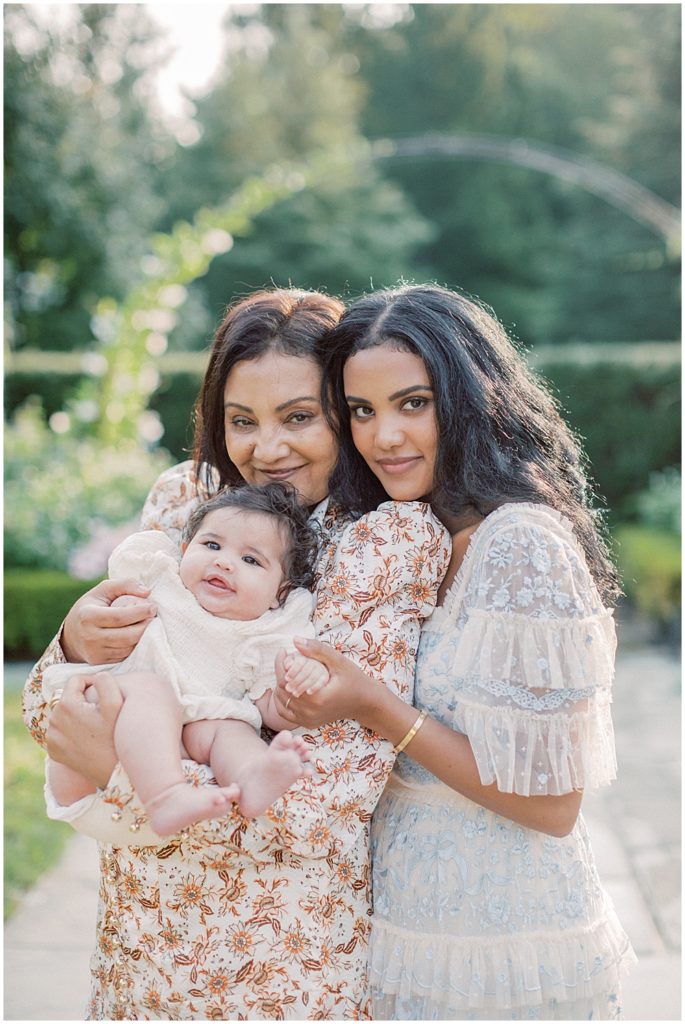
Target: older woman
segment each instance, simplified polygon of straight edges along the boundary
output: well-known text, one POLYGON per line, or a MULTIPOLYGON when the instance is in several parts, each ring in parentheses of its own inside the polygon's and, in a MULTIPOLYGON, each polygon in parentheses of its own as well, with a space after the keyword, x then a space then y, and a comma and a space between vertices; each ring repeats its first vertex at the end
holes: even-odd
MULTIPOLYGON (((133 608, 110 608, 115 595, 136 590, 133 581, 101 584, 77 603, 25 687, 25 719, 37 742, 47 743, 51 756, 88 776, 100 791, 65 809, 51 799, 50 814, 101 840, 101 886, 90 1017, 118 1019, 353 1019, 366 1016, 366 959, 370 923, 368 824, 394 760, 392 745, 350 720, 304 734, 312 750, 313 780, 301 780, 263 816, 249 820, 238 815, 200 824, 160 845, 115 758, 111 735, 119 705, 103 677, 93 677, 101 699, 98 706, 83 701, 84 678, 72 680, 50 718, 41 694, 41 670, 56 660, 110 662, 127 656, 155 610, 144 604, 133 608)), ((218 331, 199 402, 195 459, 167 472, 153 488, 143 514, 143 527, 163 529, 174 538, 197 501, 222 486, 278 480, 294 484, 324 536, 315 622, 320 634, 354 656, 360 665, 407 700, 410 691, 420 622, 431 611, 442 563, 436 538, 416 534, 414 521, 399 508, 383 520, 367 520, 357 536, 349 518, 324 501, 338 448, 321 408, 321 369, 315 352, 323 334, 337 322, 342 305, 320 294, 287 290, 256 294, 232 307, 218 331)), ((188 767, 198 782, 208 781, 206 770, 188 767)))

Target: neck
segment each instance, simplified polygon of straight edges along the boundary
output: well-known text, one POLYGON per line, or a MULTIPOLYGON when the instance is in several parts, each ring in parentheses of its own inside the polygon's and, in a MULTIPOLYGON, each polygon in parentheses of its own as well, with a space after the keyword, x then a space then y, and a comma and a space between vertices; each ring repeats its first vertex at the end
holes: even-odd
POLYGON ((434 507, 433 511, 450 533, 454 535, 462 531, 476 526, 483 521, 484 516, 473 509, 468 509, 456 515, 434 507))

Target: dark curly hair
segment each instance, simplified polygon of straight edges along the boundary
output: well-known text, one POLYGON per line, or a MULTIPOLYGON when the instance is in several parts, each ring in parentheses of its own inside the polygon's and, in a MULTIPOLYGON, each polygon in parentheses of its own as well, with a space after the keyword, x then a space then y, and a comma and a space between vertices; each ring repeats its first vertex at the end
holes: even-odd
POLYGON ((287 539, 287 545, 283 560, 284 581, 279 590, 279 604, 282 605, 290 592, 297 588, 313 589, 315 580, 315 570, 318 554, 318 537, 308 520, 307 510, 299 501, 298 493, 293 487, 278 483, 270 483, 260 486, 246 484, 237 488, 225 488, 206 501, 196 507, 187 520, 183 533, 183 541, 188 544, 198 531, 206 516, 211 512, 222 509, 233 509, 273 516, 287 539))
POLYGON ((362 350, 383 344, 421 357, 433 387, 438 433, 438 449, 431 502, 439 515, 441 510, 466 521, 475 514, 484 517, 506 502, 540 502, 560 511, 571 523, 599 592, 607 603, 613 603, 620 594, 618 574, 608 554, 600 511, 592 507, 593 494, 580 444, 564 420, 543 381, 532 372, 491 311, 456 292, 435 285, 403 286, 366 295, 352 304, 322 344, 326 388, 323 393, 324 410, 341 443, 339 457, 330 482, 330 497, 343 507, 363 514, 389 497, 353 444, 343 384, 343 369, 348 358, 362 350))

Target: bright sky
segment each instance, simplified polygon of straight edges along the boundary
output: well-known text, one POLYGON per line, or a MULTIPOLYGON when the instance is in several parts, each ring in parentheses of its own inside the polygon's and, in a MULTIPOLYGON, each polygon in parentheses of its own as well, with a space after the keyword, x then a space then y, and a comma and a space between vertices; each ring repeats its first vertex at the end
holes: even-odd
POLYGON ((160 99, 165 109, 172 114, 183 114, 184 110, 178 86, 184 86, 194 91, 207 85, 218 65, 222 47, 221 20, 231 5, 202 3, 164 4, 151 3, 145 5, 150 15, 168 30, 168 44, 175 52, 159 75, 158 84, 160 99))

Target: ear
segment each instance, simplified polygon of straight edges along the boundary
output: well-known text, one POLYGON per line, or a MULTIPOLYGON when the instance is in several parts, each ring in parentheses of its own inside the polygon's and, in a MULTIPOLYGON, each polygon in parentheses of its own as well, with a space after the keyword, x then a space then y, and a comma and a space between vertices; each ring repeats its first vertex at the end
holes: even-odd
POLYGON ((183 540, 180 543, 180 548, 182 557, 185 553, 189 545, 187 541, 183 540))

